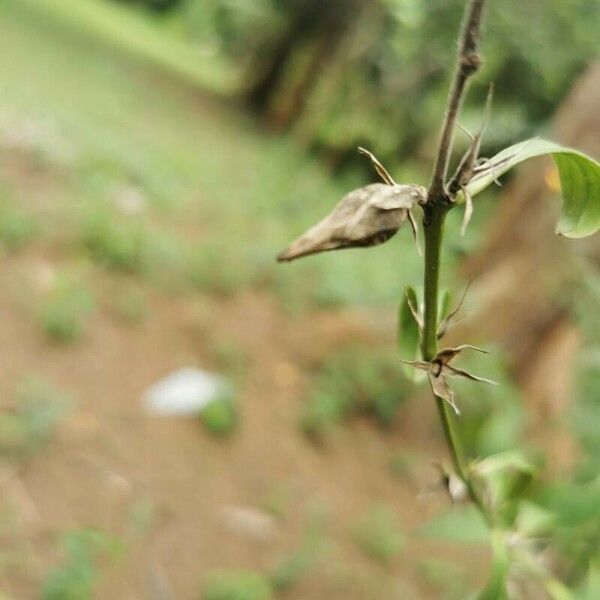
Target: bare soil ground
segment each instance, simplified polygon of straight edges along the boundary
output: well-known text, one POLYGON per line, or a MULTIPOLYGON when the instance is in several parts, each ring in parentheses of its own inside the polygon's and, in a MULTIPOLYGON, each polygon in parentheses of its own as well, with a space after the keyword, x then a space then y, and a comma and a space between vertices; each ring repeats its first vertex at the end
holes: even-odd
MULTIPOLYGON (((393 598, 393 577, 424 590, 415 570, 419 560, 441 551, 412 535, 409 548, 388 570, 381 570, 360 554, 351 538, 352 527, 373 504, 392 503, 401 524, 409 532, 424 522, 445 499, 418 501, 419 490, 435 476, 423 457, 415 470, 400 479, 391 476, 389 461, 394 452, 410 452, 427 458, 441 455, 432 413, 414 402, 391 433, 378 432, 370 423, 357 423, 340 429, 324 448, 317 448, 303 437, 298 425, 306 367, 353 339, 374 340, 359 312, 318 313, 292 319, 267 294, 247 293, 220 302, 201 297, 181 298, 152 293, 148 303, 151 317, 136 327, 125 327, 104 314, 95 318, 84 340, 69 347, 48 344, 11 293, 16 276, 49 259, 33 249, 22 256, 2 259, 0 308, 1 384, 3 396, 10 396, 18 380, 33 370, 78 400, 75 411, 61 423, 56 440, 19 468, 5 464, 5 491, 15 499, 18 525, 11 543, 22 548, 22 563, 3 582, 4 590, 17 598, 34 598, 36 586, 56 556, 55 535, 72 527, 95 526, 126 539, 126 555, 109 569, 98 594, 98 598, 148 598, 160 572, 177 598, 197 598, 202 575, 213 568, 268 568, 299 544, 310 504, 322 503, 330 513, 326 528, 335 543, 333 552, 290 593, 289 598, 393 598), (211 367, 206 342, 224 333, 245 349, 250 360, 239 396, 242 426, 229 440, 214 440, 195 419, 151 417, 145 414, 139 398, 146 387, 171 371, 190 364, 211 367), (266 539, 228 528, 223 512, 226 507, 262 507, 276 490, 284 491, 286 505, 273 533, 266 539), (136 526, 136 514, 147 508, 147 524, 136 526)), ((421 597, 437 597, 427 589, 421 597)))

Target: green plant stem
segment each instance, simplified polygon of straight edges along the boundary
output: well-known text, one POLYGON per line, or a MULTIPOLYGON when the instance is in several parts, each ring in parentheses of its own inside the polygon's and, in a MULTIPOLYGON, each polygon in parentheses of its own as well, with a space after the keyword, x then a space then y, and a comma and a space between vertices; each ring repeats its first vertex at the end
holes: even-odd
MULTIPOLYGON (((469 78, 477 71, 480 63, 478 48, 483 8, 487 0, 467 0, 462 30, 459 39, 459 51, 456 71, 450 93, 427 199, 424 209, 423 223, 425 239, 424 272, 424 309, 422 338, 422 356, 425 361, 432 362, 438 354, 438 309, 439 281, 444 224, 447 213, 454 204, 455 196, 445 183, 448 166, 453 144, 453 131, 469 78)), ((447 402, 433 393, 445 438, 456 475, 464 482, 470 498, 480 512, 490 529, 495 560, 490 581, 480 596, 480 600, 490 600, 504 597, 504 584, 509 563, 508 551, 504 541, 504 531, 495 527, 495 521, 468 469, 459 433, 455 426, 455 418, 447 402)))
POLYGON ((434 201, 438 197, 445 197, 445 181, 453 143, 453 135, 458 114, 465 92, 469 78, 477 71, 480 65, 480 59, 478 51, 482 15, 486 0, 468 0, 465 5, 462 29, 458 41, 459 51, 456 71, 450 91, 448 103, 434 165, 431 183, 429 190, 430 199, 434 201))
MULTIPOLYGON (((478 51, 481 21, 486 0, 466 0, 462 28, 458 42, 458 57, 456 70, 451 87, 441 135, 426 203, 424 207, 424 217, 423 221, 425 240, 424 275, 424 322, 422 338, 422 353, 424 361, 432 361, 437 354, 438 302, 440 260, 444 223, 447 213, 454 204, 455 198, 449 194, 445 181, 450 156, 453 144, 453 133, 461 104, 470 78, 479 69, 480 61, 478 51)), ((444 434, 456 473, 466 485, 470 497, 482 514, 489 526, 493 529, 493 520, 468 472, 460 438, 454 426, 454 419, 446 402, 434 394, 444 434)))
POLYGON ((439 291, 440 256, 442 243, 444 223, 448 208, 442 205, 434 205, 425 207, 424 228, 425 241, 424 270, 424 326, 422 340, 422 352, 424 360, 431 361, 437 354, 438 299, 439 291))
MULTIPOLYGON (((422 340, 422 353, 424 360, 431 361, 437 354, 438 304, 439 288, 439 277, 441 261, 441 251, 445 218, 449 207, 442 205, 435 205, 426 208, 424 223, 425 247, 424 264, 424 324, 422 340)), ((434 396, 435 398, 442 426, 451 456, 454 468, 458 475, 466 482, 467 478, 464 466, 464 458, 461 445, 453 428, 452 418, 448 411, 448 407, 443 399, 434 396)))
MULTIPOLYGON (((424 229, 425 241, 424 270, 424 323, 422 339, 422 352, 424 360, 431 361, 437 355, 438 304, 439 288, 439 279, 441 260, 441 251, 445 218, 450 207, 444 203, 440 202, 425 207, 424 229)), ((454 418, 447 403, 434 395, 442 427, 455 472, 466 485, 470 498, 476 505, 489 526, 493 528, 493 521, 477 489, 469 476, 466 466, 466 462, 459 434, 455 428, 454 418)))

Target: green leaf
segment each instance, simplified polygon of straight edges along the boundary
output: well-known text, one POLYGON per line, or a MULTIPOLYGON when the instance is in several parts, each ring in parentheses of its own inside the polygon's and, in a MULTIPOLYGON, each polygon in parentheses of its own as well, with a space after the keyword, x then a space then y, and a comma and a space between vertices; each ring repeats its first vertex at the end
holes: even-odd
MULTIPOLYGON (((576 150, 565 147, 550 141, 534 138, 506 148, 491 159, 482 171, 475 175, 466 188, 472 197, 485 189, 496 179, 514 166, 528 159, 545 155, 551 155, 557 167, 561 183, 563 202, 560 218, 556 230, 558 234, 571 238, 581 238, 591 235, 600 229, 600 163, 576 150)), ((460 202, 465 201, 461 194, 460 202)))
MULTIPOLYGON (((560 581, 554 578, 549 578, 544 582, 544 586, 551 600, 575 600, 575 596, 573 596, 572 592, 560 581)), ((597 598, 597 596, 593 596, 593 598, 597 598)))
POLYGON ((521 496, 530 483, 536 470, 535 466, 523 451, 512 450, 493 455, 474 463, 471 467, 472 473, 485 484, 487 492, 497 505, 503 507, 500 515, 507 524, 511 523, 516 515, 516 505, 510 501, 521 496))
POLYGON ((515 525, 516 530, 524 537, 531 537, 545 535, 556 525, 556 519, 554 514, 548 510, 530 501, 522 501, 519 506, 518 514, 515 525))
MULTIPOLYGON (((409 303, 418 311, 419 303, 415 289, 411 286, 406 286, 403 297, 399 310, 397 340, 400 357, 404 360, 414 361, 421 359, 420 348, 420 344, 421 336, 419 326, 410 308, 409 303)), ((403 363, 402 367, 405 374, 412 382, 422 381, 426 374, 403 363)))
POLYGON ((594 561, 590 566, 586 583, 578 596, 577 596, 579 600, 591 600, 600 598, 600 561, 594 561))
POLYGON ((571 528, 578 527, 587 527, 594 523, 598 523, 598 508, 600 504, 600 481, 594 480, 584 484, 578 484, 572 483, 568 485, 558 484, 545 487, 541 494, 540 501, 542 505, 550 510, 556 517, 561 527, 571 528))
POLYGON ((526 473, 533 473, 535 470, 535 466, 526 453, 520 450, 510 450, 487 457, 476 462, 472 467, 473 471, 478 475, 482 477, 489 476, 507 470, 526 473))
POLYGON ((486 544, 489 538, 489 531, 483 518, 476 508, 472 506, 466 506, 464 507, 453 507, 452 509, 437 516, 419 528, 419 534, 429 538, 433 538, 442 539, 451 542, 470 544, 486 544))
POLYGON ((451 292, 445 287, 440 293, 440 300, 438 304, 438 325, 447 317, 450 312, 451 308, 451 303, 452 299, 451 292))

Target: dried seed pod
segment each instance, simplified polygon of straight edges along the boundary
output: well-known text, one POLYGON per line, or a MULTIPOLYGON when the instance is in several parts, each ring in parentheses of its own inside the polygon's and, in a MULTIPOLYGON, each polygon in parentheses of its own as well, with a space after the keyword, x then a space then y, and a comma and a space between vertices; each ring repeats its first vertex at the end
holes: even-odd
POLYGON ((469 344, 465 344, 458 346, 453 348, 453 347, 444 348, 439 351, 436 357, 433 362, 437 362, 442 364, 447 365, 457 357, 461 353, 466 349, 471 349, 485 354, 489 354, 486 350, 469 344))
POLYGON ((455 401, 455 394, 448 383, 447 378, 456 376, 465 378, 474 381, 497 385, 494 381, 471 374, 461 369, 455 368, 450 364, 463 350, 470 349, 485 353, 488 353, 485 350, 468 344, 464 344, 453 348, 445 348, 439 351, 435 358, 431 362, 421 361, 411 361, 401 360, 406 364, 410 365, 415 368, 427 372, 431 387, 434 394, 448 403, 458 415, 460 411, 455 401))
POLYGON ((387 241, 395 234, 408 217, 408 210, 426 199, 426 190, 420 185, 399 185, 371 184, 348 193, 338 204, 331 213, 296 240, 285 250, 278 255, 277 261, 287 261, 319 252, 344 248, 373 246, 387 241))

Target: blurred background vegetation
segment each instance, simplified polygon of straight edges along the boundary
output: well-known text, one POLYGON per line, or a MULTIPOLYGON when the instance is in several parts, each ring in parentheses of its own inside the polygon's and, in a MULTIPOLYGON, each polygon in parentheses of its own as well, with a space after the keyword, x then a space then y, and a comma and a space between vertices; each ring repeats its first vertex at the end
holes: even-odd
MULTIPOLYGON (((404 284, 420 284, 419 260, 406 231, 376 250, 333 253, 278 268, 273 256, 352 187, 374 179, 355 147, 362 144, 377 154, 399 181, 427 184, 453 58, 463 0, 5 0, 0 6, 0 266, 0 390, 0 597, 81 600, 89 598, 203 598, 211 600, 416 598, 464 599, 482 583, 488 562, 485 532, 472 511, 451 505, 435 485, 444 448, 429 397, 404 379, 395 359, 395 317, 404 284), (236 390, 193 419, 148 416, 139 400, 146 388, 172 371, 190 364, 221 373, 236 390)), ((473 277, 463 312, 471 315, 455 336, 493 348, 492 358, 473 358, 475 371, 502 382, 482 397, 467 383, 459 389, 469 454, 476 458, 524 447, 539 470, 520 491, 519 533, 533 564, 512 575, 515 598, 562 598, 544 583, 559 578, 577 598, 600 598, 600 377, 598 242, 548 241, 558 191, 554 172, 541 162, 480 199, 469 235, 460 238, 457 214, 449 218, 444 279, 456 298, 473 277)), ((600 77, 597 61, 600 0, 495 0, 490 3, 484 39, 485 65, 469 95, 460 124, 475 131, 489 82, 495 82, 494 110, 484 143, 484 156, 532 135, 553 136, 598 157, 600 77)), ((458 151, 469 139, 459 135, 458 151)))

